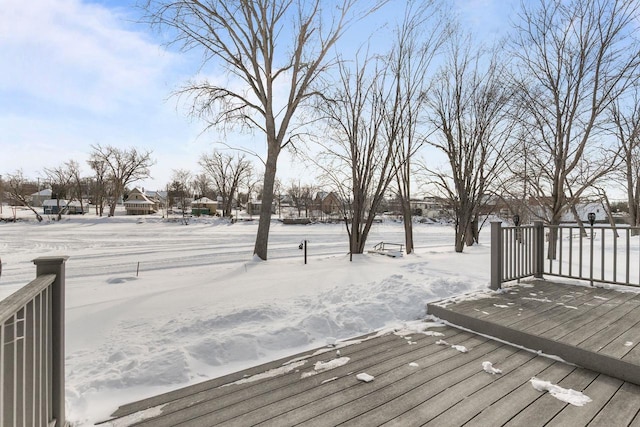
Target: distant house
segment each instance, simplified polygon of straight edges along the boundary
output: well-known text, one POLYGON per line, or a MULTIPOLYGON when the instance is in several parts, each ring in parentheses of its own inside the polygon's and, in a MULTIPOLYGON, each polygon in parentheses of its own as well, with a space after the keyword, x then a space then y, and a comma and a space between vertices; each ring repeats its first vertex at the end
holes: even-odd
POLYGON ((167 199, 168 195, 167 191, 149 191, 145 192, 143 188, 142 192, 152 201, 156 203, 157 209, 165 209, 167 204, 167 199))
MULTIPOLYGON (((252 215, 259 215, 261 208, 262 204, 261 200, 256 202, 248 202, 247 205, 247 214, 252 215)), ((275 213, 275 207, 272 203, 271 212, 272 214, 275 213)))
POLYGON ((79 200, 74 200, 68 203, 67 202, 67 207, 66 212, 69 214, 83 214, 88 212, 88 201, 85 201, 81 204, 79 200))
POLYGON ((325 214, 336 214, 340 212, 343 206, 343 204, 338 196, 333 192, 317 192, 314 200, 319 209, 325 214))
POLYGON ((52 198, 52 194, 53 194, 51 189, 45 189, 38 192, 31 194, 31 205, 34 207, 42 207, 44 201, 49 200, 52 198))
POLYGON ((150 199, 147 195, 138 188, 134 188, 134 189, 130 191, 127 199, 124 203, 125 208, 127 215, 144 215, 151 214, 157 212, 158 208, 156 203, 150 199))
POLYGON ((58 204, 58 199, 47 199, 42 202, 43 213, 47 215, 57 215, 58 213, 65 214, 83 214, 88 212, 88 203, 81 204, 78 200, 76 200, 69 202, 68 200, 60 199, 58 204))
MULTIPOLYGON (((596 222, 605 222, 608 218, 608 213, 601 202, 590 201, 585 199, 577 202, 575 206, 576 213, 581 220, 586 222, 589 213, 594 213, 596 216, 596 222)), ((548 206, 552 204, 552 199, 549 197, 534 198, 532 196, 529 200, 529 208, 534 219, 542 219, 547 220, 551 218, 551 211, 548 206)), ((560 220, 561 223, 574 223, 576 219, 568 204, 563 210, 560 220)))
POLYGON ((191 211, 193 215, 215 215, 217 211, 217 201, 212 200, 206 197, 202 197, 193 201, 191 204, 191 211))
POLYGON ((422 199, 410 199, 410 206, 413 215, 421 216, 431 218, 441 218, 449 215, 448 209, 445 201, 439 198, 433 197, 425 197, 422 199))
POLYGON ((67 205, 67 200, 59 199, 61 200, 53 199, 48 199, 43 201, 41 205, 43 208, 43 213, 47 215, 54 215, 60 213, 65 213, 67 205))

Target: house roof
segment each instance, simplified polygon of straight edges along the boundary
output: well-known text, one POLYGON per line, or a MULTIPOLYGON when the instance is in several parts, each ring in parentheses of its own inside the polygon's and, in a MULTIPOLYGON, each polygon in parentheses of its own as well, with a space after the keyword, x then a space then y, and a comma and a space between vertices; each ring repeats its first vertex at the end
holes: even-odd
POLYGON ((195 200, 191 203, 204 204, 210 204, 217 203, 217 202, 207 197, 202 197, 200 198, 195 200))
POLYGON ((68 202, 67 200, 59 199, 61 200, 55 199, 49 199, 43 201, 43 206, 58 206, 58 200, 60 206, 66 206, 68 202))
POLYGON ((53 194, 51 189, 45 189, 38 192, 31 194, 31 196, 45 196, 51 197, 52 195, 53 194))
POLYGON ((154 205, 154 202, 151 201, 146 198, 146 196, 145 195, 145 199, 134 199, 125 201, 124 203, 125 207, 126 205, 137 204, 143 204, 154 205))

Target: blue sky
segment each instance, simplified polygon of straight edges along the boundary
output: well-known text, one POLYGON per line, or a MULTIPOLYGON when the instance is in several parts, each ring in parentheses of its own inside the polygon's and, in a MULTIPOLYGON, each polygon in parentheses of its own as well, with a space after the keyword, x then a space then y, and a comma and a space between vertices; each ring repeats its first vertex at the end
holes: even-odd
MULTIPOLYGON (((184 108, 171 93, 199 70, 199 57, 167 49, 162 44, 158 34, 145 25, 136 22, 139 12, 133 7, 135 0, 112 1, 54 0, 2 0, 0 10, 0 175, 20 169, 30 178, 42 177, 44 168, 58 166, 69 160, 79 161, 86 175, 91 174, 85 162, 89 156, 91 144, 113 145, 125 148, 133 146, 152 150, 157 163, 152 169, 152 178, 138 184, 148 189, 163 188, 170 178, 173 169, 182 168, 198 172, 197 161, 201 154, 215 148, 214 142, 226 140, 231 144, 240 143, 259 153, 264 152, 264 137, 259 133, 222 135, 214 131, 202 133, 204 125, 187 117, 184 108)), ((459 12, 464 25, 488 38, 501 34, 509 26, 508 19, 517 0, 444 0, 459 12)), ((279 163, 279 177, 285 184, 302 174, 303 181, 313 181, 285 152, 279 163)), ((343 43, 361 43, 357 28, 347 34, 343 43)), ((384 17, 392 16, 402 2, 397 0, 385 8, 384 17)))

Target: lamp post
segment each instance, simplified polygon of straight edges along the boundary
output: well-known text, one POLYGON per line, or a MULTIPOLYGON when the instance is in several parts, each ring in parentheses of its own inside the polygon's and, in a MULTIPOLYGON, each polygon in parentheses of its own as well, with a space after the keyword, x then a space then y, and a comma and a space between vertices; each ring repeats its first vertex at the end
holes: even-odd
POLYGON ((516 228, 515 235, 515 241, 520 243, 522 239, 521 238, 521 230, 519 229, 520 221, 520 217, 518 214, 514 214, 512 220, 513 218, 513 222, 516 228))

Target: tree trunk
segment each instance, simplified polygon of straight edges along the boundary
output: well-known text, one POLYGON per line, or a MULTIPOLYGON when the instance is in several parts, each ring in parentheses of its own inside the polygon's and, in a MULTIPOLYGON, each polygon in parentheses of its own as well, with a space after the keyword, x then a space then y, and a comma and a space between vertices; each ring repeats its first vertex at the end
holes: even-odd
POLYGON ((403 197, 401 203, 402 207, 405 237, 405 241, 406 253, 409 254, 413 253, 414 245, 413 241, 412 220, 412 216, 410 204, 408 200, 403 197))
POLYGON ((557 212, 552 216, 548 236, 548 242, 547 259, 554 260, 558 257, 556 252, 558 236, 558 230, 557 226, 560 226, 561 213, 557 212))
POLYGON ((469 221, 467 225, 465 236, 465 242, 466 246, 472 246, 478 242, 478 233, 479 235, 478 226, 479 228, 477 216, 475 218, 469 221))
POLYGON ((275 149, 273 144, 269 144, 265 169, 264 181, 261 204, 259 223, 254 250, 254 254, 263 260, 267 260, 268 241, 271 216, 271 207, 274 197, 274 189, 277 166, 277 161, 279 150, 277 144, 275 149))
POLYGON ((456 228, 455 245, 455 252, 460 253, 462 253, 464 248, 464 236, 462 232, 459 228, 456 228))
POLYGON ((114 195, 113 200, 110 206, 109 212, 109 216, 112 217, 115 215, 116 205, 117 207, 117 201, 120 196, 120 193, 116 191, 114 195))

